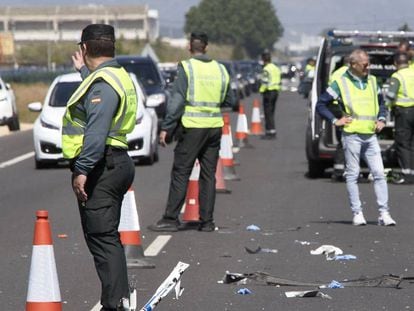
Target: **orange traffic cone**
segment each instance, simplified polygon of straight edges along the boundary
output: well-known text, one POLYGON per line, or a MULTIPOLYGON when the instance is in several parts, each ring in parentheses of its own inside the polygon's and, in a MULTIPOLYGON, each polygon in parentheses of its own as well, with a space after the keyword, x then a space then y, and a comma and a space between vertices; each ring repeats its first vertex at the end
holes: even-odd
POLYGON ((134 191, 130 188, 129 188, 123 199, 121 210, 120 222, 118 228, 122 245, 123 245, 128 268, 155 268, 154 264, 149 262, 145 259, 142 244, 139 221, 134 191))
POLYGON ((217 163, 216 174, 215 173, 216 181, 216 193, 221 193, 230 194, 232 190, 228 190, 225 183, 224 176, 223 166, 221 157, 219 156, 217 163))
POLYGON ((251 129, 250 133, 253 135, 262 135, 263 133, 263 129, 261 124, 260 113, 260 103, 258 99, 255 99, 253 102, 253 106, 251 124, 251 129))
POLYGON ((234 166, 233 154, 231 144, 231 139, 228 125, 224 124, 222 132, 221 143, 220 148, 219 155, 222 161, 224 178, 226 180, 240 180, 236 173, 234 166))
POLYGON ((51 230, 48 218, 48 211, 42 210, 38 210, 36 213, 36 220, 34 232, 33 246, 28 289, 26 304, 26 311, 62 311, 62 305, 58 279, 52 242, 51 230))
POLYGON ((184 222, 199 222, 199 185, 200 165, 198 160, 196 160, 193 167, 189 180, 188 187, 187 185, 187 190, 185 202, 185 209, 182 218, 184 222))
POLYGON ((239 106, 239 111, 235 136, 237 140, 237 146, 241 148, 244 147, 252 147, 248 142, 248 136, 249 132, 247 118, 245 114, 244 107, 244 106, 241 102, 239 106))

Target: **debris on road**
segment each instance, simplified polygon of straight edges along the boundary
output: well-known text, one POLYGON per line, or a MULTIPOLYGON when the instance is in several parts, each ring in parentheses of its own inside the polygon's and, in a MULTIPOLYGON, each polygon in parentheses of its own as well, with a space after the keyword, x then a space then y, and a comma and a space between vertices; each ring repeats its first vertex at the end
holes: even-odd
POLYGON ((305 245, 318 244, 318 242, 313 242, 305 241, 295 240, 295 243, 298 243, 302 245, 305 245))
POLYGON ((301 298, 316 297, 320 297, 326 299, 332 299, 332 297, 317 290, 314 290, 310 291, 291 291, 285 292, 286 297, 289 298, 301 298))
POLYGON ((244 295, 252 294, 252 291, 247 288, 242 288, 238 290, 237 293, 237 294, 244 295))
POLYGON ((328 288, 334 289, 339 288, 344 288, 344 285, 341 283, 335 280, 332 280, 331 283, 328 284, 327 287, 328 288))
POLYGON ((260 227, 257 226, 253 224, 246 227, 247 232, 248 231, 259 231, 261 230, 260 227))
POLYGON ((345 254, 347 255, 337 255, 330 259, 327 260, 353 260, 357 259, 357 257, 353 255, 349 254, 345 254))
MULTIPOLYGON (((246 282, 249 280, 260 282, 258 283, 274 286, 306 286, 323 288, 327 288, 333 282, 314 283, 316 282, 303 282, 275 277, 263 272, 245 273, 231 273, 227 271, 223 279, 220 283, 227 284, 246 282)), ((400 285, 403 280, 410 280, 411 278, 389 274, 371 278, 365 277, 360 277, 359 279, 349 280, 344 280, 340 282, 344 287, 369 287, 392 288, 401 288, 400 285)))
POLYGON ((331 245, 323 245, 315 249, 310 251, 310 254, 314 255, 318 255, 325 254, 327 260, 332 260, 335 256, 344 254, 343 253, 343 251, 339 248, 335 246, 331 245))
POLYGON ((259 246, 258 247, 254 249, 248 248, 250 247, 245 247, 245 250, 250 254, 267 253, 278 253, 278 250, 276 249, 263 248, 259 246))
POLYGON ((181 286, 181 278, 183 273, 189 266, 189 264, 181 262, 179 262, 170 274, 158 288, 155 293, 147 303, 142 307, 141 311, 152 311, 159 303, 165 296, 167 296, 172 289, 175 289, 176 298, 177 300, 184 290, 181 286))

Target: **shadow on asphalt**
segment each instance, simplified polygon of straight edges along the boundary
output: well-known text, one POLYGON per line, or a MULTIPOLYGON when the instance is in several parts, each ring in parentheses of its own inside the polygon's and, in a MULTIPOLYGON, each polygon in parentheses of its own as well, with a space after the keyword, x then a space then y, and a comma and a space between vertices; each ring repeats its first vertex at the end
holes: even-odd
MULTIPOLYGON (((338 220, 336 221, 327 220, 325 221, 310 221, 310 223, 319 224, 335 224, 352 225, 352 221, 351 220, 347 221, 338 220)), ((375 221, 367 221, 367 225, 373 225, 377 226, 379 224, 375 221)), ((363 225, 362 227, 364 227, 363 225)))

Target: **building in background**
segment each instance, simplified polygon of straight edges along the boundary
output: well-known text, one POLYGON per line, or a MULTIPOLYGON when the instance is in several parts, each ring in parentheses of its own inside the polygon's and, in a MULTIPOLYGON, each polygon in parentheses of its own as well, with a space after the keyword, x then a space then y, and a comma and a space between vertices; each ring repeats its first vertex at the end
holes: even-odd
POLYGON ((81 30, 87 25, 93 23, 106 23, 114 26, 116 30, 116 38, 122 37, 129 40, 138 39, 146 39, 150 41, 155 41, 159 36, 159 24, 158 11, 149 9, 148 5, 120 5, 112 6, 89 4, 91 5, 57 6, 12 6, 0 7, 0 32, 9 32, 13 35, 15 42, 28 41, 74 41, 80 39, 81 30))

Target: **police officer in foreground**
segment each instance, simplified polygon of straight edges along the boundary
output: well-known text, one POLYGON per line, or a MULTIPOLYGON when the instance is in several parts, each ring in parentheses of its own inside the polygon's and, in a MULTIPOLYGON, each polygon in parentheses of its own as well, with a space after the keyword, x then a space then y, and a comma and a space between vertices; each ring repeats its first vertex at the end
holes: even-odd
POLYGON ((389 212, 388 199, 388 188, 385 176, 380 147, 376 136, 385 126, 387 111, 375 77, 369 74, 369 58, 367 53, 359 48, 350 53, 349 62, 349 69, 343 74, 332 82, 326 92, 321 95, 316 105, 317 112, 336 126, 343 127, 342 142, 345 154, 345 167, 346 183, 349 201, 353 216, 352 224, 357 226, 366 225, 366 220, 363 214, 358 185, 358 180, 360 169, 360 159, 363 158, 369 167, 374 179, 374 187, 379 211, 378 224, 388 226, 396 225, 389 212), (327 107, 335 102, 342 104, 342 109, 345 113, 339 120, 327 107))
POLYGON ((176 80, 173 87, 172 99, 168 104, 166 117, 163 121, 159 139, 161 145, 165 146, 178 126, 176 137, 178 141, 174 151, 174 161, 172 169, 168 200, 164 214, 158 222, 148 227, 151 231, 178 231, 180 224, 178 218, 185 199, 189 178, 196 159, 200 162, 199 194, 200 216, 200 222, 198 230, 208 232, 216 230, 213 216, 216 192, 215 187, 216 180, 215 175, 221 139, 223 120, 220 107, 225 106, 233 107, 234 100, 229 83, 229 76, 224 66, 213 60, 206 55, 208 38, 205 33, 191 33, 189 50, 192 57, 187 60, 180 62, 176 80))
POLYGON ((409 67, 409 56, 405 53, 400 53, 395 56, 395 63, 397 67, 397 71, 392 76, 390 82, 390 86, 386 95, 387 99, 391 104, 393 108, 395 117, 395 140, 397 156, 401 170, 401 174, 393 177, 392 182, 396 184, 414 184, 414 68, 409 67))
POLYGON ((281 86, 281 71, 276 65, 271 62, 271 55, 269 51, 265 51, 262 55, 262 60, 264 64, 261 80, 261 85, 259 91, 262 95, 263 105, 265 120, 265 135, 261 138, 266 139, 276 139, 275 114, 276 104, 281 86))
POLYGON ((104 24, 92 24, 83 29, 79 50, 72 57, 75 68, 80 71, 83 81, 68 101, 66 112, 63 119, 62 138, 63 156, 71 161, 72 179, 72 187, 77 199, 85 239, 88 247, 93 256, 96 269, 102 285, 101 304, 103 310, 129 310, 124 308, 128 303, 129 289, 126 260, 118 231, 118 227, 123 196, 133 182, 135 171, 134 165, 127 153, 127 143, 126 134, 133 130, 136 118, 137 100, 134 85, 128 73, 114 60, 115 42, 114 30, 112 26, 104 24))

